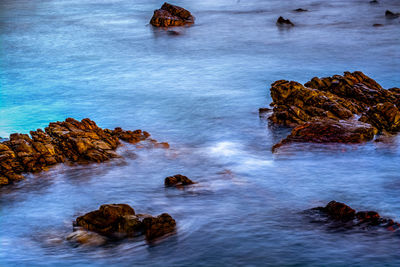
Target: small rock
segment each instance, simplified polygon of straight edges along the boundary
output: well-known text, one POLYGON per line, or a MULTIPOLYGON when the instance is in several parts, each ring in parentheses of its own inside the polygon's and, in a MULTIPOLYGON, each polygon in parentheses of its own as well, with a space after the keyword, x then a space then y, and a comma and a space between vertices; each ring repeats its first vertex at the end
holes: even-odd
POLYGON ((376 0, 373 0, 368 3, 372 4, 376 4, 380 3, 376 0))
POLYGON ((383 27, 385 25, 381 24, 373 24, 373 27, 383 27))
POLYGON ((175 231, 176 223, 174 219, 168 214, 164 213, 156 217, 148 217, 143 219, 143 223, 145 230, 145 235, 147 240, 152 240, 170 233, 172 233, 175 231))
POLYGON ((394 19, 400 17, 400 14, 399 13, 395 13, 389 10, 386 10, 385 15, 386 18, 390 19, 394 19))
POLYGON ((183 8, 178 6, 172 5, 168 3, 164 3, 161 9, 155 10, 152 18, 150 22, 153 26, 160 27, 179 26, 190 25, 194 23, 194 18, 190 12, 183 8))
POLYGON ((306 12, 309 10, 301 8, 298 8, 292 11, 297 12, 306 12))
POLYGON ((177 175, 166 177, 164 183, 166 187, 174 186, 178 187, 188 185, 194 184, 194 182, 187 177, 179 174, 175 174, 177 175))
POLYGON ((281 16, 280 16, 277 21, 276 24, 280 26, 294 26, 294 25, 289 19, 285 19, 281 16))
POLYGON ((107 240, 106 238, 96 233, 80 229, 79 229, 68 235, 66 239, 71 242, 72 242, 83 245, 94 246, 99 246, 105 244, 107 240))

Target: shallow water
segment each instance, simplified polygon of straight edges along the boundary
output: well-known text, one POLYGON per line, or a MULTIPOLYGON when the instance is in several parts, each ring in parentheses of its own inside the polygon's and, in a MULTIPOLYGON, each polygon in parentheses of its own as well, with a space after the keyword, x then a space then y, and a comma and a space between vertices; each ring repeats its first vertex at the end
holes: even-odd
POLYGON ((23 132, 44 127, 50 122, 72 117, 79 119, 90 117, 101 127, 148 130, 156 140, 169 142, 172 149, 137 150, 128 144, 118 150, 125 158, 98 165, 74 166, 58 166, 45 173, 30 175, 26 181, 0 190, 0 266, 52 266, 57 265, 144 266, 292 265, 317 265, 400 266, 400 236, 390 233, 361 232, 343 233, 310 224, 300 211, 335 200, 344 202, 358 210, 371 209, 400 221, 399 188, 400 137, 387 144, 370 142, 365 145, 299 145, 283 148, 276 154, 271 154, 271 146, 287 134, 288 129, 274 129, 258 116, 258 108, 270 104, 269 85, 280 78, 305 82, 316 76, 328 76, 346 71, 361 70, 387 88, 400 86, 400 19, 388 20, 383 16, 386 9, 400 13, 400 1, 381 1, 377 6, 364 1, 286 1, 237 0, 175 1, 196 15, 196 24, 189 28, 174 29, 178 35, 155 29, 148 25, 153 11, 164 1, 124 0, 1 0, 0 8, 0 136, 6 137, 13 132, 23 132), (170 213, 178 222, 177 234, 149 246, 142 238, 96 248, 74 247, 63 240, 72 230, 72 219, 105 203, 128 203, 138 212, 151 214, 170 213), (184 190, 163 188, 163 177, 181 173, 200 183, 184 190), (297 24, 294 29, 278 29, 274 22, 280 14, 297 24), (290 12, 299 7, 310 9, 305 13, 290 12), (375 23, 383 23, 385 27, 371 27, 375 23))

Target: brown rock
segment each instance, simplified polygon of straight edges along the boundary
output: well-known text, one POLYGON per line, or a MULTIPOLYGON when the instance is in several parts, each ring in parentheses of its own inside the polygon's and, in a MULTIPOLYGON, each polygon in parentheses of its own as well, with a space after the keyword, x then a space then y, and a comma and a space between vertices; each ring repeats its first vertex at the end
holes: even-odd
POLYGON ((322 120, 316 120, 302 124, 294 128, 289 136, 284 139, 279 143, 273 146, 272 150, 274 151, 285 144, 297 142, 329 143, 359 143, 372 140, 377 131, 374 127, 368 124, 353 120, 346 120, 348 121, 340 120, 326 119, 322 120))
POLYGON ((375 106, 371 107, 360 119, 360 121, 368 123, 380 130, 384 130, 390 133, 400 132, 400 111, 398 107, 394 104, 387 102, 383 103, 380 103, 375 106))
POLYGON ((144 219, 143 222, 145 230, 145 233, 147 240, 152 240, 156 238, 160 237, 173 232, 175 231, 176 223, 174 219, 168 214, 164 213, 156 217, 149 217, 144 219))
POLYGON ((166 177, 165 179, 165 183, 164 181, 165 186, 169 187, 172 186, 178 186, 176 187, 182 186, 194 184, 194 182, 187 177, 179 174, 175 174, 177 175, 166 177))
POLYGON ((99 210, 93 211, 77 218, 75 222, 75 226, 79 226, 88 231, 92 231, 107 237, 120 239, 120 238, 136 236, 144 233, 149 241, 150 240, 175 231, 176 222, 169 214, 165 213, 153 218, 151 215, 135 214, 135 211, 128 204, 107 204, 100 206, 99 210))
POLYGON ((348 206, 343 203, 338 202, 334 201, 330 201, 325 208, 325 210, 329 216, 336 220, 340 220, 344 221, 353 220, 355 216, 355 210, 348 206))
POLYGON ((161 9, 155 10, 152 18, 150 22, 153 26, 160 27, 179 26, 190 25, 194 23, 194 18, 190 12, 183 8, 178 6, 172 5, 168 3, 164 3, 161 9))

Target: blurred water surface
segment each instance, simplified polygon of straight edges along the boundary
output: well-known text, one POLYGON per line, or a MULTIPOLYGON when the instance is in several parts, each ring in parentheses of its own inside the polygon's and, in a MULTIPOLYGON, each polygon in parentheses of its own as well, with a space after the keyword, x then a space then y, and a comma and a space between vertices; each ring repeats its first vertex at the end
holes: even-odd
POLYGON ((154 10, 162 5, 163 1, 146 0, 1 0, 0 5, 0 137, 6 137, 13 132, 26 132, 69 117, 94 119, 100 127, 148 130, 157 140, 170 142, 171 150, 134 150, 129 144, 118 150, 125 158, 98 165, 78 166, 58 166, 45 173, 30 175, 26 181, 0 190, 0 266, 138 266, 291 265, 319 265, 400 266, 400 237, 391 233, 377 234, 365 232, 335 233, 309 223, 300 212, 305 209, 324 204, 333 199, 347 203, 358 210, 372 209, 399 221, 400 159, 399 138, 393 138, 392 143, 340 146, 306 144, 284 148, 277 154, 271 154, 271 146, 287 134, 287 129, 272 129, 258 117, 258 108, 270 104, 269 84, 279 79, 295 80, 303 83, 315 76, 328 76, 359 69, 387 88, 400 86, 400 21, 384 19, 385 9, 400 13, 400 2, 387 0, 373 6, 367 1, 339 1, 309 0, 293 1, 263 0, 175 1, 197 16, 194 27, 174 29, 178 34, 152 28, 148 23, 154 10), (99 248, 74 247, 63 240, 72 230, 72 219, 105 203, 129 203, 138 212, 151 214, 170 213, 178 222, 177 234, 154 245, 147 245, 143 239, 129 240, 99 248), (163 188, 163 178, 180 172, 200 183, 183 191, 163 188), (291 19, 297 25, 292 29, 279 29, 274 23, 280 15, 291 19), (302 13, 291 12, 300 7, 310 11, 302 13), (380 22, 384 27, 371 27, 380 22))

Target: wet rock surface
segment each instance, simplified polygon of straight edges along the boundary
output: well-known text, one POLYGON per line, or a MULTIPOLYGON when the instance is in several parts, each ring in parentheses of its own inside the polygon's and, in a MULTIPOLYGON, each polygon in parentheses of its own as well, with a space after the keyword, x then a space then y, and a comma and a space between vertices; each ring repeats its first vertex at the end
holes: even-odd
POLYGON ((149 134, 140 130, 132 131, 125 131, 120 128, 114 130, 102 129, 89 119, 84 119, 81 121, 69 118, 62 122, 52 122, 44 131, 40 129, 30 132, 30 136, 26 134, 11 134, 9 140, 0 143, 0 185, 6 185, 23 179, 23 173, 32 173, 46 170, 53 165, 67 161, 76 163, 103 162, 120 156, 115 151, 121 144, 120 140, 135 144, 142 141, 148 140, 153 147, 167 147, 167 143, 159 143, 155 140, 149 138, 149 134))
POLYGON ((307 210, 305 212, 310 218, 312 223, 324 224, 328 226, 333 229, 343 230, 348 229, 362 229, 364 230, 376 228, 377 229, 385 229, 391 231, 400 231, 400 224, 396 222, 389 218, 384 218, 380 216, 378 212, 374 211, 357 211, 347 205, 346 204, 334 201, 330 201, 325 207, 318 207, 307 210))
POLYGON ((194 18, 192 14, 187 10, 181 7, 169 4, 170 3, 164 3, 161 9, 155 10, 153 16, 150 21, 150 24, 157 27, 162 27, 179 26, 190 25, 194 23, 194 18))
POLYGON ((294 22, 293 24, 289 19, 284 19, 281 15, 277 20, 276 24, 279 26, 287 26, 291 27, 294 26, 294 22))
POLYGON ((194 184, 194 182, 187 177, 179 174, 175 174, 177 175, 166 177, 164 183, 166 187, 170 187, 172 186, 179 187, 194 184))
MULTIPOLYGON (((153 240, 175 231, 176 223, 174 219, 168 214, 164 213, 156 217, 145 214, 136 214, 133 208, 126 204, 106 204, 101 206, 98 210, 93 211, 77 218, 73 226, 78 227, 78 231, 84 230, 94 232, 111 239, 111 240, 137 236, 144 234, 147 240, 153 240)), ((71 234, 71 239, 75 240, 81 236, 84 241, 89 234, 77 233, 76 235, 71 234)))
POLYGON ((400 94, 398 88, 384 89, 374 80, 360 72, 356 71, 352 73, 346 71, 343 76, 339 75, 323 78, 314 78, 303 85, 294 81, 278 80, 271 85, 271 92, 273 112, 269 119, 273 124, 295 127, 290 136, 274 147, 275 149, 280 146, 291 142, 313 142, 322 143, 326 142, 357 143, 372 140, 375 134, 379 132, 385 132, 394 133, 400 131, 400 94))

